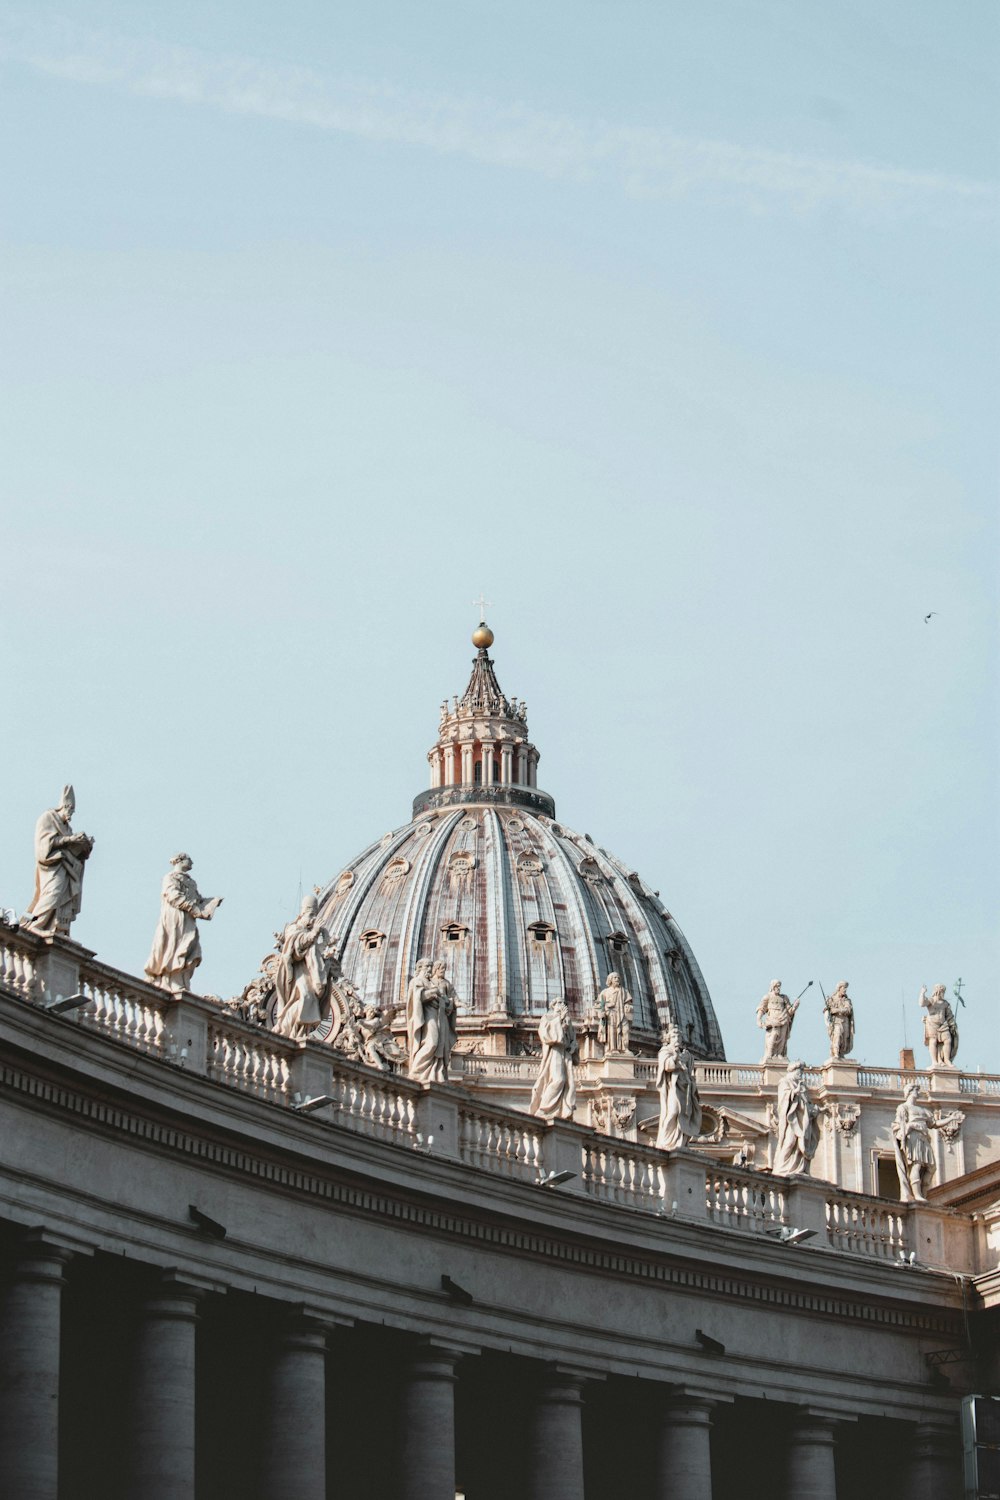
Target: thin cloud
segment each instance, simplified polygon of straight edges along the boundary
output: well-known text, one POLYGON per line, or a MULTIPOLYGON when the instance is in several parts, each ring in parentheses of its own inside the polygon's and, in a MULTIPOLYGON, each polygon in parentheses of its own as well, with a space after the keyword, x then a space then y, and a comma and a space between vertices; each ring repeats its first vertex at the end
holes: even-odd
POLYGON ((64 24, 37 27, 29 20, 19 26, 8 21, 0 32, 0 57, 46 75, 134 94, 449 155, 565 181, 609 185, 634 197, 665 198, 697 194, 727 202, 737 201, 757 212, 779 209, 801 214, 833 210, 867 218, 892 218, 912 214, 948 219, 993 215, 999 200, 994 186, 980 181, 679 136, 657 128, 582 121, 481 98, 419 93, 354 79, 331 79, 306 68, 272 66, 247 58, 218 58, 187 48, 133 41, 64 24))

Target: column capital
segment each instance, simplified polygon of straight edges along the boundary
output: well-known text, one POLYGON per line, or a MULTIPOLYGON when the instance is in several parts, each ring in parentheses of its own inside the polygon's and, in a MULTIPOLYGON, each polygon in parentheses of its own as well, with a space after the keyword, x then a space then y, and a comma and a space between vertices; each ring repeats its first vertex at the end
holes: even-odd
POLYGON ((20 1280, 62 1281, 64 1268, 78 1255, 93 1255, 93 1246, 71 1235, 65 1235, 46 1226, 33 1226, 21 1232, 14 1245, 13 1265, 15 1276, 20 1280))

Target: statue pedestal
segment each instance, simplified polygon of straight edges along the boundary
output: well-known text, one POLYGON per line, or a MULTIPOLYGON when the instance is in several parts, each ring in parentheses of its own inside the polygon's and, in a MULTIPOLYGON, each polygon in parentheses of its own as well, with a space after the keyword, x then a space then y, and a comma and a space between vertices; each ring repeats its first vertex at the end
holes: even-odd
POLYGON ((630 1055, 622 1053, 618 1054, 605 1054, 599 1076, 606 1080, 618 1082, 635 1082, 635 1059, 630 1055))
POLYGON ((931 1067, 929 1081, 929 1092, 934 1096, 945 1096, 958 1097, 961 1093, 961 1073, 955 1065, 939 1064, 931 1067))
POLYGON ((43 941, 35 960, 35 966, 38 979, 40 998, 47 1003, 73 996, 80 992, 80 974, 81 964, 94 958, 96 953, 64 936, 56 935, 43 941))
POLYGON ((834 1058, 830 1057, 821 1066, 824 1088, 837 1091, 858 1088, 858 1065, 855 1060, 848 1058, 834 1058))

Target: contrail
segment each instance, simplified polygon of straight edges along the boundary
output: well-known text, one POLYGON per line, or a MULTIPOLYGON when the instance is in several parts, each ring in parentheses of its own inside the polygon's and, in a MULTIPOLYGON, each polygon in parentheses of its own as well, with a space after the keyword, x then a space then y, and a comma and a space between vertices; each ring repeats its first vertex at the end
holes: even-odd
POLYGON ((738 202, 757 212, 776 210, 804 214, 833 210, 872 220, 921 215, 947 220, 993 216, 999 203, 996 188, 987 182, 855 161, 842 161, 682 136, 662 129, 552 115, 519 103, 402 90, 386 83, 326 76, 307 68, 274 66, 246 57, 215 57, 194 49, 133 40, 102 31, 84 30, 69 22, 41 24, 28 17, 0 22, 0 59, 45 75, 140 96, 282 122, 377 142, 469 158, 493 166, 539 174, 552 179, 609 186, 633 196, 660 199, 698 194, 724 202, 738 202))

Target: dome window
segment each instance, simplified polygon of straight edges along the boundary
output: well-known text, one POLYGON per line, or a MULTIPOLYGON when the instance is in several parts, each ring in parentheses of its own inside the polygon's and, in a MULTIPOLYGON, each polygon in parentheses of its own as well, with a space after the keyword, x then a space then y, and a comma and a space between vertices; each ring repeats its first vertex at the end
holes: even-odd
POLYGON ((454 943, 464 941, 468 936, 469 928, 459 923, 448 923, 442 929, 442 936, 444 941, 454 943))
POLYGON ((524 851, 517 857, 517 871, 520 876, 529 880, 540 876, 543 868, 542 863, 538 856, 532 852, 524 851))
POLYGON ((597 860, 592 856, 585 856, 580 862, 578 867, 579 873, 583 879, 593 884, 601 883, 604 877, 597 860))
POLYGON ((390 887, 403 879, 410 869, 410 862, 400 856, 390 861, 383 874, 383 884, 390 887))
POLYGON ((335 897, 339 897, 343 895, 350 889, 354 882, 355 877, 353 871, 347 870, 340 875, 337 881, 334 893, 335 897))
POLYGON ((378 950, 384 941, 385 933, 374 929, 369 929, 361 933, 359 941, 361 946, 364 949, 378 950))
POLYGON ((541 921, 530 924, 528 929, 536 943, 549 943, 553 941, 555 936, 555 929, 552 924, 541 921))
POLYGON ((607 941, 609 948, 612 953, 619 954, 626 952, 629 942, 628 935, 619 930, 609 935, 607 941))

